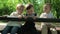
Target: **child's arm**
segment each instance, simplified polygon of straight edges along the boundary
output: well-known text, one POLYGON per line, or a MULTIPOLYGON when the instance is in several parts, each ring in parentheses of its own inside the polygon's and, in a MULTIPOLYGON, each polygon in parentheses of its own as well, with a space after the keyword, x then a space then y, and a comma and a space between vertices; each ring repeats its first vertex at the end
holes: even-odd
POLYGON ((9 15, 12 17, 16 17, 20 19, 21 17, 22 19, 22 15, 17 15, 17 14, 13 12, 9 15))
POLYGON ((10 16, 14 16, 14 12, 13 11, 10 15, 10 16))

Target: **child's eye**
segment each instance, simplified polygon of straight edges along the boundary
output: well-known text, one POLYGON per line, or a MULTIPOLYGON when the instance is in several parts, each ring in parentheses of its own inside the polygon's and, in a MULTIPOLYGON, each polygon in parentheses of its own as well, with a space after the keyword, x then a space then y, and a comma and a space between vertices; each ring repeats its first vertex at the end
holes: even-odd
POLYGON ((21 9, 18 9, 22 11, 23 11, 22 7, 21 9))
POLYGON ((45 9, 47 9, 46 7, 45 9))

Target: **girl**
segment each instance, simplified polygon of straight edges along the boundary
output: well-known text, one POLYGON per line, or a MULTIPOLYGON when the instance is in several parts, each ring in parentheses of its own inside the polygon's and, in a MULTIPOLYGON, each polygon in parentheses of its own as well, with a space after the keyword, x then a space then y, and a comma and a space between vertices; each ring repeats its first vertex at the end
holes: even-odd
MULTIPOLYGON (((22 22, 13 21, 9 21, 9 22, 3 31, 2 34, 7 34, 9 32, 11 33, 9 34, 14 34, 18 31, 22 24, 21 25, 22 22), (12 32, 10 32, 10 31, 11 31, 12 32)), ((21 4, 17 4, 16 9, 16 11, 11 13, 10 15, 11 17, 15 17, 22 18, 23 17, 23 13, 22 15, 24 8, 25 7, 21 4)))

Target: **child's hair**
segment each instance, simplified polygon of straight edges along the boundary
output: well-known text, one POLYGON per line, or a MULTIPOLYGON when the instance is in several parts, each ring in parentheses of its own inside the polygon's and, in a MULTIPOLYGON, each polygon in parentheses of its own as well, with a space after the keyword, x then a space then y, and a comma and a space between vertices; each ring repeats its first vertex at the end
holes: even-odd
POLYGON ((44 4, 50 6, 50 10, 51 8, 51 4, 50 3, 46 3, 44 4))
POLYGON ((24 5, 20 4, 17 4, 16 9, 20 9, 22 6, 24 9, 24 5))
POLYGON ((27 4, 26 9, 27 10, 28 10, 34 6, 31 4, 27 4))
POLYGON ((50 3, 46 3, 47 6, 48 4, 51 8, 51 4, 50 3))

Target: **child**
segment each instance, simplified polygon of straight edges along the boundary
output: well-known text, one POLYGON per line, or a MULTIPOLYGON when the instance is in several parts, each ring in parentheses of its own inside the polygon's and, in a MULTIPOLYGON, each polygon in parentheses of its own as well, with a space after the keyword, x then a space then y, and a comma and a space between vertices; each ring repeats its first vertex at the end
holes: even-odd
POLYGON ((36 17, 38 15, 34 12, 34 8, 32 4, 27 4, 26 7, 26 16, 31 17, 36 17))
MULTIPOLYGON (((43 8, 43 12, 44 11, 40 16, 40 18, 54 18, 53 14, 51 12, 51 5, 48 3, 46 3, 43 8)), ((43 34, 47 34, 47 27, 52 28, 51 25, 52 27, 51 23, 43 22, 45 23, 41 23, 42 33, 43 34)), ((56 32, 54 33, 56 34, 56 32)))
MULTIPOLYGON (((22 26, 22 31, 23 31, 22 34, 24 34, 23 32, 25 32, 25 34, 31 34, 36 34, 36 30, 34 20, 33 22, 33 18, 37 16, 35 12, 34 11, 33 5, 31 4, 27 4, 26 9, 27 13, 26 11, 26 16, 25 16, 27 20, 26 21, 23 27, 22 26), (30 17, 30 18, 29 19, 29 17, 30 17)), ((20 32, 20 34, 21 34, 21 33, 20 32)))
MULTIPOLYGON (((6 33, 10 32, 10 34, 15 34, 21 26, 22 24, 21 25, 22 22, 13 21, 9 21, 9 22, 3 31, 2 34, 8 34, 6 33), (11 29, 11 33, 10 31, 11 29)), ((16 8, 16 12, 12 12, 10 15, 11 17, 15 17, 22 18, 23 17, 23 13, 22 15, 24 8, 25 7, 21 4, 17 4, 16 8)))
MULTIPOLYGON (((34 18, 38 16, 37 15, 34 11, 34 8, 32 4, 27 4, 26 9, 26 16, 27 18, 30 17, 34 18)), ((33 23, 31 23, 31 28, 33 25, 33 23)), ((25 24, 29 25, 26 23, 25 23, 25 24)), ((35 27, 35 22, 34 25, 35 27)), ((29 20, 29 22, 30 22, 30 21, 29 20)))

